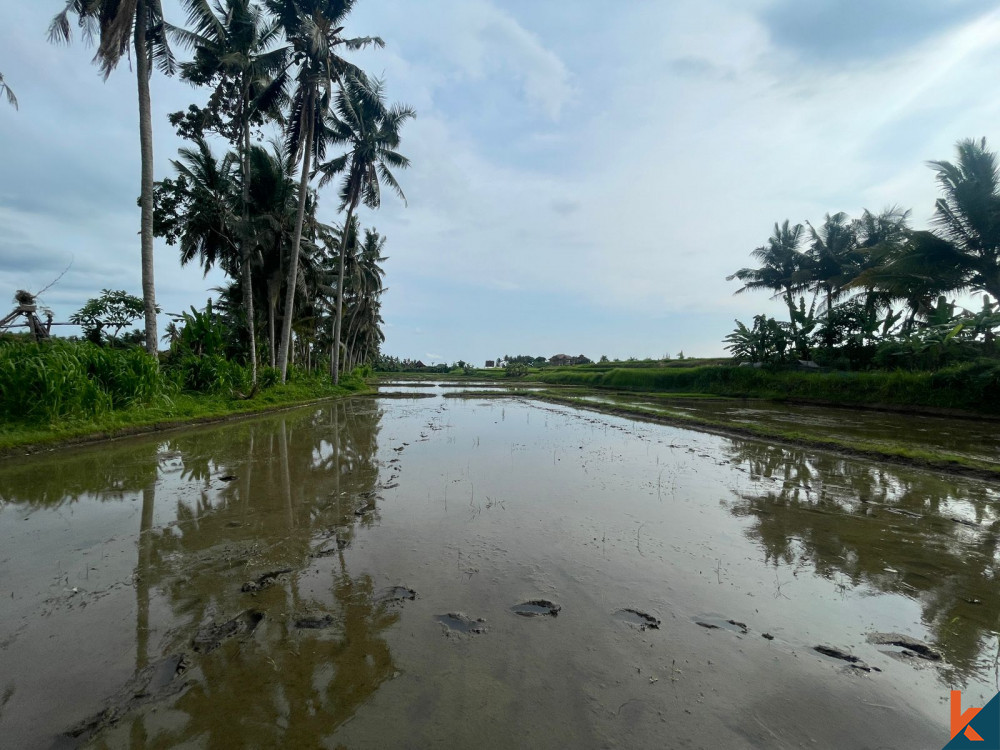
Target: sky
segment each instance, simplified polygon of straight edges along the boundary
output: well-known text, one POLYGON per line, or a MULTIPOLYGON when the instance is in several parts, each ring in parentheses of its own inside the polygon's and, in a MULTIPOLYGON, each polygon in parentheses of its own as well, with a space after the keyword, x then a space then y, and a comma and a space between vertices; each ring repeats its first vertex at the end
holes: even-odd
MULTIPOLYGON (((358 54, 355 61, 386 80, 389 99, 413 105, 419 116, 405 126, 401 148, 413 165, 399 176, 407 204, 386 194, 380 211, 362 210, 360 220, 386 236, 385 353, 431 362, 482 361, 506 354, 581 354, 597 357, 719 356, 736 319, 748 321, 758 312, 781 316, 782 307, 762 293, 733 296, 740 284, 726 280, 769 235, 775 221, 820 223, 826 213, 900 206, 912 209, 912 225, 926 228, 937 192, 927 160, 952 158, 957 139, 982 136, 1000 148, 1000 99, 995 90, 1000 61, 1000 10, 988 0, 625 0, 612 4, 587 0, 360 0, 345 33, 383 36, 387 48, 358 54)), ((70 268, 40 299, 62 321, 105 287, 140 294, 138 182, 139 156, 135 78, 126 62, 104 82, 79 36, 70 47, 47 44, 45 30, 64 0, 0 0, 0 70, 20 100, 17 112, 0 101, 0 301, 21 287, 37 292, 70 268)), ((202 306, 224 277, 179 265, 178 250, 156 241, 156 297, 165 314, 202 306)), ((205 97, 184 82, 155 74, 152 85, 156 179, 173 175, 170 163, 180 145, 165 116, 205 97)), ((322 190, 320 220, 339 223, 335 186, 322 190)), ((178 0, 163 0, 168 19, 183 22, 178 0)))

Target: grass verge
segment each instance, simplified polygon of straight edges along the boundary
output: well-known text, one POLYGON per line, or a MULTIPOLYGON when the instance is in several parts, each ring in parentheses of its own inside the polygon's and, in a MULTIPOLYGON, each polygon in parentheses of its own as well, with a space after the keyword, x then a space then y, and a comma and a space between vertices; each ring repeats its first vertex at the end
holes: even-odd
POLYGON ((550 369, 532 373, 532 379, 550 384, 651 393, 692 394, 844 405, 873 406, 905 410, 920 409, 930 411, 965 412, 986 415, 1000 415, 1000 363, 978 363, 931 372, 824 372, 774 371, 744 367, 723 366, 619 369, 588 371, 581 368, 550 369))
POLYGON ((148 405, 138 405, 110 411, 88 418, 64 418, 48 422, 5 422, 0 425, 0 457, 24 454, 68 444, 79 444, 215 421, 308 404, 313 402, 374 392, 360 377, 347 376, 336 386, 322 378, 293 381, 265 389, 249 400, 240 400, 214 394, 186 393, 161 397, 148 405))

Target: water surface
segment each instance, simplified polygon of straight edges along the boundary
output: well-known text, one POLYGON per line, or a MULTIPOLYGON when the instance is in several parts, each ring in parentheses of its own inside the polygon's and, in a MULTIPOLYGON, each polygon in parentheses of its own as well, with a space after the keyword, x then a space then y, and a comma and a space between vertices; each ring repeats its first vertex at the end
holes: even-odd
POLYGON ((618 406, 636 406, 669 416, 699 418, 739 426, 774 428, 783 433, 793 433, 810 439, 858 442, 889 448, 902 448, 961 456, 987 465, 1000 466, 1000 421, 994 418, 974 419, 881 411, 870 409, 789 404, 754 399, 670 398, 623 393, 587 394, 583 400, 618 406))
POLYGON ((987 483, 649 424, 518 399, 443 399, 355 399, 244 421, 0 463, 0 735, 14 747, 491 747, 941 747, 947 739, 947 690, 962 687, 967 705, 983 705, 998 689, 997 488, 987 483), (559 607, 557 616, 524 617, 517 607, 540 600, 559 607), (918 642, 940 658, 920 658, 918 642))

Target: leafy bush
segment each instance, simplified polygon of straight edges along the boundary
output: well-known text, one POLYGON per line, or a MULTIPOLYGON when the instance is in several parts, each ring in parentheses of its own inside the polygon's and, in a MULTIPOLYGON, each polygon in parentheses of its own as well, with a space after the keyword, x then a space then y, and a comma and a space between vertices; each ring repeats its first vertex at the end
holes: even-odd
POLYGON ((261 389, 265 389, 273 387, 281 382, 281 373, 277 368, 269 367, 262 367, 258 372, 258 382, 261 389))
POLYGON ((170 369, 177 385, 184 390, 226 395, 230 395, 237 391, 249 392, 251 376, 248 368, 217 354, 200 356, 188 354, 173 362, 170 369))
POLYGON ((71 322, 80 326, 86 339, 96 344, 117 342, 120 330, 129 326, 144 315, 144 303, 142 298, 131 295, 123 290, 113 290, 103 289, 100 297, 91 299, 78 311, 69 317, 71 322))
POLYGON ((204 310, 200 311, 191 306, 191 313, 185 312, 178 316, 174 316, 178 323, 183 323, 175 346, 177 350, 201 356, 225 356, 227 342, 230 332, 223 317, 214 311, 211 299, 209 299, 204 310))
MULTIPOLYGON (((763 315, 758 315, 754 317, 753 327, 749 328, 740 321, 736 320, 737 328, 724 339, 728 343, 726 347, 733 355, 735 360, 759 363, 780 363, 786 360, 790 343, 785 325, 763 315)), ((684 360, 682 352, 677 359, 684 360)))
POLYGON ((528 369, 526 365, 522 363, 508 363, 505 368, 505 377, 510 378, 523 377, 528 374, 528 369))

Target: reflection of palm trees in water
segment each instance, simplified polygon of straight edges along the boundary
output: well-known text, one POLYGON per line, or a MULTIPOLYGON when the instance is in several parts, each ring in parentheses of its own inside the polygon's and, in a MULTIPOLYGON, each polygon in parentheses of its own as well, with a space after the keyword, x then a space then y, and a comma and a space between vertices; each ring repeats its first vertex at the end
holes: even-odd
MULTIPOLYGON (((173 455, 183 459, 182 477, 201 485, 194 499, 178 499, 176 525, 153 529, 153 486, 144 491, 137 577, 136 671, 162 656, 149 654, 150 590, 162 594, 181 625, 172 635, 162 654, 188 651, 196 630, 208 622, 223 623, 249 607, 266 613, 253 638, 225 640, 218 648, 197 658, 183 678, 192 682, 186 691, 169 699, 169 710, 186 714, 168 730, 156 729, 143 712, 127 721, 130 746, 168 746, 197 739, 211 747, 254 746, 312 746, 337 729, 394 671, 391 654, 381 633, 399 618, 376 595, 369 576, 350 577, 342 554, 359 523, 372 523, 371 514, 360 519, 355 514, 360 498, 374 495, 380 471, 375 456, 381 414, 373 402, 333 403, 309 413, 229 426, 225 431, 181 435, 170 442, 173 455), (311 564, 333 580, 329 590, 322 586, 312 598, 300 596, 303 580, 299 572, 311 564), (241 591, 241 584, 265 571, 291 569, 273 586, 252 596, 241 591), (294 622, 303 613, 329 615, 328 628, 299 629, 294 622), (335 557, 312 558, 318 547, 339 551, 335 557), (218 475, 233 474, 236 479, 219 488, 218 475)), ((121 726, 107 740, 125 740, 121 726)))
POLYGON ((846 577, 854 587, 862 586, 919 600, 933 644, 944 655, 943 678, 954 685, 985 669, 981 659, 984 649, 996 647, 995 633, 1000 615, 1000 602, 996 595, 999 518, 996 508, 1000 495, 986 484, 899 467, 892 468, 835 455, 776 447, 752 441, 732 441, 731 458, 736 465, 747 465, 752 479, 761 483, 754 492, 744 491, 730 507, 732 514, 753 520, 746 534, 763 548, 766 559, 776 564, 810 564, 819 575, 831 579, 846 577), (961 521, 975 518, 973 526, 961 521))
POLYGON ((353 714, 359 706, 395 671, 388 645, 380 634, 399 618, 376 600, 371 579, 364 575, 354 580, 345 572, 335 574, 332 589, 335 605, 327 609, 335 620, 328 630, 295 629, 291 618, 266 618, 260 627, 265 632, 249 643, 230 641, 201 660, 194 684, 170 707, 187 715, 182 728, 160 734, 156 742, 168 747, 202 737, 208 747, 315 747, 353 714))

